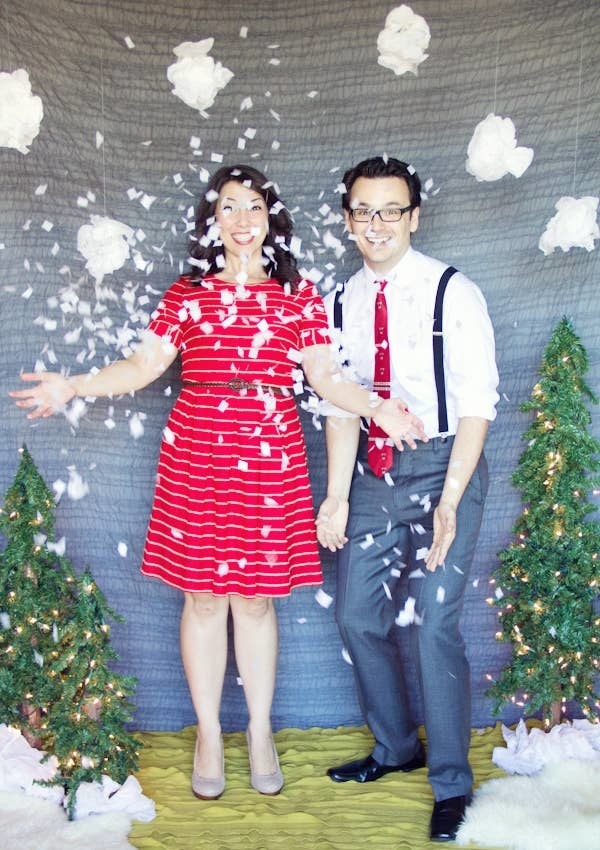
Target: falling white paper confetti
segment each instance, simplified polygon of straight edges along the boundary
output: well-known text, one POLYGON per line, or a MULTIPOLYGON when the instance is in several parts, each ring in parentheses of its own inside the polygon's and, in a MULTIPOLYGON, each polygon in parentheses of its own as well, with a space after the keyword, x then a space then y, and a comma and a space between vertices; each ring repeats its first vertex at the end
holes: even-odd
POLYGON ((417 75, 417 66, 429 56, 426 52, 430 41, 430 31, 426 21, 422 16, 415 14, 409 6, 403 4, 391 10, 387 16, 384 29, 380 31, 377 41, 377 46, 379 53, 378 64, 393 71, 397 76, 409 72, 417 75))
POLYGON ((491 113, 478 124, 468 145, 466 167, 467 172, 475 176, 478 181, 496 181, 510 173, 519 179, 533 161, 534 152, 532 148, 524 147, 517 147, 515 126, 510 118, 503 118, 491 113))
POLYGON ((212 106, 219 91, 224 88, 235 74, 208 55, 214 44, 214 38, 208 38, 197 42, 183 42, 172 50, 178 58, 167 70, 167 77, 173 86, 172 93, 181 99, 189 106, 200 111, 204 111, 212 106))
POLYGON ((172 446, 175 442, 175 438, 176 440, 175 434, 167 425, 163 430, 163 439, 172 446))
POLYGON ((63 536, 60 540, 56 542, 48 541, 46 545, 47 551, 53 552, 60 557, 64 556, 66 549, 66 538, 63 536))
POLYGON ((596 218, 599 202, 599 197, 585 196, 577 199, 569 196, 563 196, 555 204, 556 213, 547 223, 546 228, 539 241, 539 248, 546 255, 552 254, 557 247, 566 252, 575 247, 585 248, 589 252, 595 249, 594 241, 600 237, 600 232, 596 218))
POLYGON ((28 73, 25 69, 18 69, 10 73, 0 72, 0 147, 14 148, 24 155, 30 151, 28 147, 39 133, 41 123, 43 116, 43 105, 40 97, 33 95, 28 73))
POLYGON ((62 479, 57 479, 52 485, 53 489, 55 493, 55 502, 59 502, 60 498, 65 491, 67 487, 66 483, 62 479))
POLYGON ((91 224, 80 226, 77 237, 77 248, 86 260, 86 268, 99 285, 105 276, 121 268, 130 256, 130 246, 133 241, 133 229, 121 222, 104 216, 90 215, 91 224))
POLYGON ((395 620, 396 624, 401 627, 406 627, 415 621, 415 610, 416 600, 412 597, 408 597, 403 608, 399 613, 395 620))
POLYGON ((134 439, 139 439, 144 433, 144 428, 142 420, 145 418, 145 414, 141 413, 135 413, 130 417, 129 424, 130 433, 134 439))
POLYGON ((80 418, 86 413, 87 406, 83 398, 75 398, 70 405, 63 411, 66 418, 74 428, 78 427, 80 418))
POLYGON ((365 550, 369 548, 374 544, 374 536, 370 533, 365 534, 365 538, 359 545, 361 549, 365 550))
POLYGON ((66 490, 69 498, 75 501, 85 497, 89 491, 89 485, 85 482, 77 471, 75 467, 69 467, 69 479, 66 490))
POLYGON ((326 609, 330 607, 333 602, 333 597, 326 593, 322 588, 318 588, 315 594, 315 599, 318 604, 322 607, 326 609))

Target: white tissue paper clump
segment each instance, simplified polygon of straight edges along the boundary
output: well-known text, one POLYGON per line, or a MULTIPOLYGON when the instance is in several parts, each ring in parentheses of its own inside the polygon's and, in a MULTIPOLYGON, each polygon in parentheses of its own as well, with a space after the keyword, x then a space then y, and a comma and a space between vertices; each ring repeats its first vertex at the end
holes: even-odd
POLYGON ((77 239, 77 249, 86 259, 86 268, 95 279, 99 285, 105 276, 122 267, 130 255, 130 246, 133 242, 134 230, 123 223, 108 217, 96 215, 90 215, 91 224, 83 225, 79 228, 77 239))
POLYGON ((0 72, 0 146, 14 148, 24 155, 30 151, 28 147, 39 133, 41 121, 43 117, 43 107, 41 98, 32 94, 31 86, 28 73, 25 69, 18 69, 11 73, 0 72))
POLYGON ((214 43, 214 38, 209 38, 196 42, 183 42, 172 50, 179 59, 167 68, 167 77, 174 87, 172 93, 184 101, 187 105, 200 111, 206 110, 212 105, 219 91, 226 86, 234 74, 220 63, 207 55, 214 43))
POLYGON ((156 815, 154 802, 143 794, 138 780, 131 774, 121 786, 108 776, 103 775, 101 783, 97 782, 82 782, 76 792, 74 820, 78 820, 88 816, 106 813, 123 812, 132 818, 144 822, 152 821, 156 815))
POLYGON ((64 790, 59 786, 49 786, 39 785, 36 781, 49 781, 57 774, 58 762, 55 756, 51 756, 48 760, 42 763, 45 753, 30 746, 20 731, 5 724, 0 724, 0 791, 13 792, 23 792, 27 795, 47 799, 60 804, 64 796, 64 790))
POLYGON ((503 724, 502 733, 507 746, 493 748, 492 761, 507 773, 525 775, 532 775, 538 772, 548 764, 568 759, 591 760, 600 759, 600 724, 581 719, 568 723, 564 723, 554 726, 548 733, 536 727, 528 730, 523 720, 520 720, 514 732, 503 724))
POLYGON ((515 128, 514 124, 510 118, 502 118, 491 113, 477 125, 468 146, 466 168, 467 172, 475 176, 478 181, 495 181, 510 173, 519 179, 533 161, 534 152, 532 148, 522 147, 517 147, 515 128))
POLYGON ((568 196, 564 196, 559 199, 555 205, 557 212, 546 225, 546 229, 539 241, 539 248, 547 255, 553 253, 555 248, 560 247, 564 253, 568 251, 573 247, 583 247, 589 252, 595 249, 594 240, 600 238, 600 231, 596 219, 599 202, 599 197, 585 196, 578 199, 568 196))
MULTIPOLYGON (((46 781, 54 779, 58 770, 58 760, 53 755, 42 763, 46 753, 31 747, 19 730, 0 723, 0 792, 22 792, 29 796, 39 797, 63 806, 65 802, 65 794, 61 785, 49 786, 40 785, 35 780, 46 781)), ((77 791, 75 799, 75 818, 80 819, 89 815, 110 812, 123 812, 133 819, 149 823, 155 816, 155 806, 153 801, 144 795, 137 779, 131 774, 121 786, 104 774, 101 782, 82 782, 77 791)))
POLYGON ((377 45, 380 55, 378 59, 378 63, 400 75, 409 72, 417 75, 417 66, 429 56, 425 53, 430 41, 430 30, 424 18, 414 13, 410 7, 404 4, 391 10, 386 19, 385 28, 378 34, 377 45))

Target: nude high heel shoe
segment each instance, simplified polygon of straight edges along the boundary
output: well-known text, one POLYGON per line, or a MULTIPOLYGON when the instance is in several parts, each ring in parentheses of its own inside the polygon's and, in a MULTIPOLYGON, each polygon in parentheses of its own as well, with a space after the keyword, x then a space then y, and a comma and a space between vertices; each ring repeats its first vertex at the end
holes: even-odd
POLYGON ((222 768, 220 777, 212 778, 202 777, 198 772, 196 766, 199 760, 199 749, 200 741, 198 736, 196 742, 194 758, 194 765, 192 777, 192 791, 197 798, 205 800, 215 800, 221 796, 225 788, 224 759, 223 743, 221 743, 222 768))
POLYGON ((272 773, 268 774, 259 774, 254 770, 251 749, 251 740, 250 731, 246 729, 246 736, 248 747, 249 762, 251 775, 250 780, 251 786, 261 794, 269 796, 274 796, 279 794, 284 785, 284 778, 280 767, 277 753, 274 742, 272 740, 273 753, 276 766, 276 770, 272 773))

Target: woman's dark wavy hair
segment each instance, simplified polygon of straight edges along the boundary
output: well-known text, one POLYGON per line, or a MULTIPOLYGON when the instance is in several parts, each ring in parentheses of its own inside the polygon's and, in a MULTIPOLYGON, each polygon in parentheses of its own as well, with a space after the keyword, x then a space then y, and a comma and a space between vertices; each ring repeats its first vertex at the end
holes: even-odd
POLYGON ((255 168, 245 165, 224 166, 216 171, 209 182, 206 192, 200 201, 196 212, 195 229, 190 239, 189 253, 192 269, 188 276, 192 284, 201 284, 204 277, 212 273, 218 274, 222 267, 223 250, 221 245, 215 245, 212 240, 206 238, 211 225, 214 224, 217 196, 228 181, 235 181, 257 192, 265 201, 268 211, 268 233, 263 244, 263 256, 266 272, 280 282, 282 286, 288 284, 294 292, 300 277, 297 268, 296 260, 290 250, 290 239, 292 235, 293 222, 290 214, 276 193, 273 183, 264 175, 255 168))

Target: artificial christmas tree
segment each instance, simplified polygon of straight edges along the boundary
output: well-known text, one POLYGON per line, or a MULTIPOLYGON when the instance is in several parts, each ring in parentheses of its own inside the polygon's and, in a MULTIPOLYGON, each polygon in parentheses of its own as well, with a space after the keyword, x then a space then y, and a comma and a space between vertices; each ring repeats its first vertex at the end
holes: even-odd
POLYGON ((135 685, 133 678, 117 674, 107 665, 117 657, 110 646, 109 618, 115 618, 88 570, 78 577, 63 552, 64 542, 54 542, 54 500, 25 446, 17 472, 0 514, 0 529, 8 540, 0 559, 0 721, 21 729, 30 742, 58 758, 59 772, 51 783, 64 786, 68 813, 72 816, 76 790, 83 781, 99 781, 104 773, 121 784, 137 768, 139 741, 124 728, 133 709, 129 700, 135 685))
POLYGON ((568 700, 576 700, 587 717, 598 709, 597 695, 600 617, 593 611, 600 580, 600 523, 585 518, 597 509, 587 498, 598 480, 590 475, 599 469, 600 443, 587 431, 591 418, 585 401, 597 401, 584 379, 588 366, 587 354, 568 319, 564 317, 554 330, 543 355, 539 382, 534 386, 530 400, 521 405, 522 412, 535 412, 533 421, 522 438, 528 442, 511 480, 521 492, 524 509, 514 527, 515 540, 498 554, 501 562, 494 575, 496 593, 491 602, 499 607, 500 630, 496 638, 513 643, 513 658, 489 691, 499 706, 509 698, 532 712, 540 710, 546 726, 558 722, 568 700))

